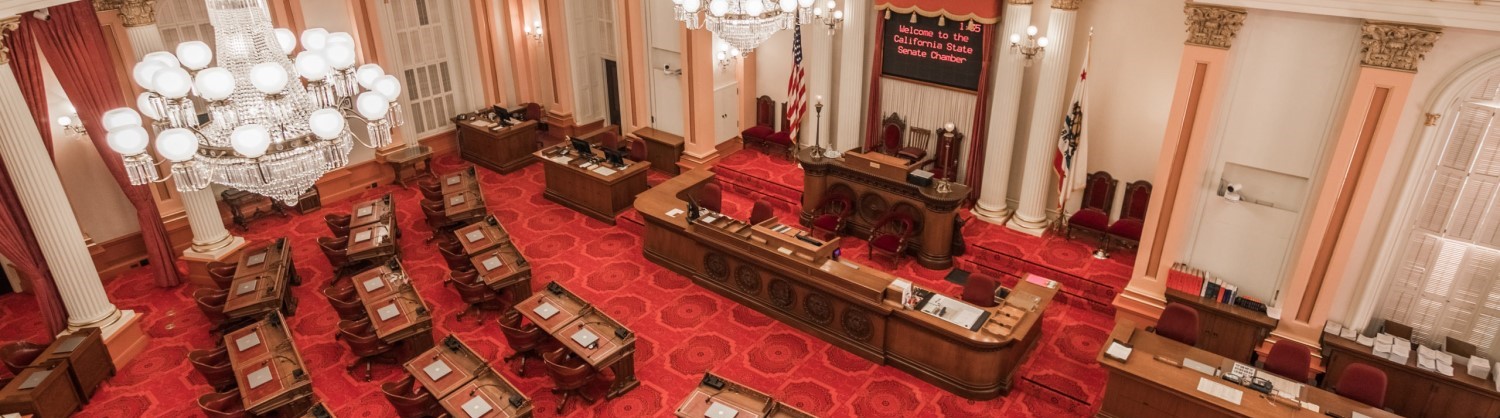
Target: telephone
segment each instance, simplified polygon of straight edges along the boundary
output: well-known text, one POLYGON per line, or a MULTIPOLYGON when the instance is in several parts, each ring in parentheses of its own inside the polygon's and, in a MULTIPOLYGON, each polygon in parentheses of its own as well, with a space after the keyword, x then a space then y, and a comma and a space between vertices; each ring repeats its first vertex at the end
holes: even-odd
POLYGON ((560 295, 565 291, 562 287, 555 282, 550 282, 546 287, 547 290, 555 295, 560 295))
POLYGON ((700 383, 705 386, 710 387, 716 390, 722 390, 725 385, 725 381, 718 377, 708 373, 705 374, 700 383))
POLYGON ((460 351, 461 343, 457 340, 458 339, 451 334, 443 338, 443 345, 451 351, 457 352, 460 351))

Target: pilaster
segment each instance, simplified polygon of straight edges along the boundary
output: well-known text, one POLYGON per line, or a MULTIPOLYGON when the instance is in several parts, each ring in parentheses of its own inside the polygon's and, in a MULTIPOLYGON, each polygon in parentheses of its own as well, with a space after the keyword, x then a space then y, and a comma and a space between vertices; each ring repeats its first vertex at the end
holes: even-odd
MULTIPOLYGON (((977 219, 995 224, 1003 224, 1014 210, 1008 204, 1008 193, 1009 177, 1017 132, 1025 58, 1005 41, 995 42, 993 53, 995 57, 988 131, 986 136, 984 173, 980 196, 972 211, 977 219)), ((1010 0, 1003 14, 1005 18, 999 39, 1004 39, 1011 33, 1019 33, 1029 26, 1032 8, 1030 0, 1010 0)))
MULTIPOLYGON (((1072 40, 1077 11, 1082 0, 1053 0, 1046 33, 1051 43, 1043 53, 1034 102, 1023 175, 1023 185, 1019 204, 1015 214, 1006 225, 1010 228, 1039 237, 1049 224, 1046 210, 1048 201, 1055 188, 1051 186, 1053 181, 1053 161, 1062 121, 1072 40)), ((984 183, 998 183, 993 180, 984 183)))
POLYGON ((704 30, 690 30, 682 28, 682 65, 685 67, 681 73, 684 98, 684 120, 686 141, 683 158, 684 162, 695 167, 708 164, 718 157, 715 138, 714 73, 714 52, 711 32, 704 30))

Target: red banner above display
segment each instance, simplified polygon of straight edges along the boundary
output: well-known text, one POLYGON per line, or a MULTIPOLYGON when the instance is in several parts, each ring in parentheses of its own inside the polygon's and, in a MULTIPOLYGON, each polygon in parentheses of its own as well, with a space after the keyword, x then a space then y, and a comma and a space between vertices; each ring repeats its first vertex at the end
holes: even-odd
POLYGON ((882 71, 884 75, 899 77, 973 91, 978 89, 984 66, 985 53, 984 48, 985 31, 990 30, 989 25, 966 21, 953 21, 942 18, 933 18, 903 14, 892 13, 883 26, 883 38, 882 71))

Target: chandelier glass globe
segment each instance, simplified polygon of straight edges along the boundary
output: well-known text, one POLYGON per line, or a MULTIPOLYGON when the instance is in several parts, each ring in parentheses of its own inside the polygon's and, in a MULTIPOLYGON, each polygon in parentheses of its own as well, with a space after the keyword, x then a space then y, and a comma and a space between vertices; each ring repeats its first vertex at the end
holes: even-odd
MULTIPOLYGON (((708 0, 705 6, 701 0, 673 0, 675 17, 690 29, 707 29, 742 53, 748 53, 779 32, 818 20, 832 30, 842 22, 843 16, 841 9, 825 16, 814 16, 813 0, 708 0)), ((828 8, 832 12, 837 5, 829 1, 828 8)))

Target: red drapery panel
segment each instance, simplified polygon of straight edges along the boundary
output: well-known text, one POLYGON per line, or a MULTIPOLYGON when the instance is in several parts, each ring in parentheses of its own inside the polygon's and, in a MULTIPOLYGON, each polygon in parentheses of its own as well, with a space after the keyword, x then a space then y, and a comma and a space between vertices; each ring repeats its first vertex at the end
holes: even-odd
MULTIPOLYGON (((0 254, 10 261, 27 282, 36 300, 49 336, 58 334, 66 328, 67 320, 66 313, 52 277, 20 202, 4 162, 0 160, 0 254)), ((45 102, 45 88, 41 73, 40 60, 33 40, 24 23, 5 38, 5 46, 10 52, 10 67, 18 82, 22 93, 40 130, 45 132, 51 127, 48 123, 45 102)), ((0 140, 20 140, 20 138, 0 138, 0 140)))
POLYGON ((978 201, 982 186, 987 142, 988 109, 992 100, 989 87, 991 59, 995 34, 1000 28, 998 24, 986 29, 983 40, 983 64, 975 110, 974 125, 971 131, 969 144, 970 150, 964 183, 970 187, 970 201, 978 201))
POLYGON ((153 196, 146 187, 131 185, 120 157, 107 147, 106 130, 102 126, 102 114, 108 110, 126 106, 99 20, 90 2, 79 1, 49 8, 50 18, 44 21, 26 13, 23 17, 27 24, 33 25, 38 44, 51 63, 68 63, 52 66, 61 84, 75 107, 96 149, 115 179, 135 208, 151 266, 158 285, 166 287, 179 285, 181 281, 175 266, 175 257, 153 196))
POLYGON ((896 13, 915 13, 927 17, 933 17, 942 16, 950 20, 973 20, 979 23, 988 24, 998 24, 1003 8, 1004 0, 879 0, 876 4, 876 10, 889 10, 896 13))

